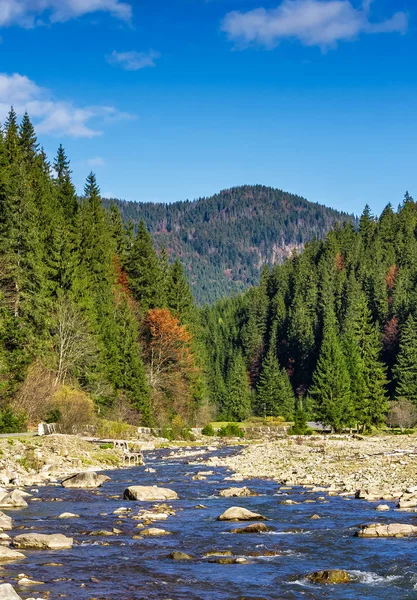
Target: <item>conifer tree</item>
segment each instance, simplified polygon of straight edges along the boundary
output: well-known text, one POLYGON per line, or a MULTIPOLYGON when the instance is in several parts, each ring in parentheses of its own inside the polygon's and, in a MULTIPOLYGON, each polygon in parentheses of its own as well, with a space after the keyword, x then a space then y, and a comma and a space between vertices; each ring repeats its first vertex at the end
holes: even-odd
POLYGON ((227 420, 238 421, 242 421, 248 417, 251 412, 251 401, 249 387, 249 380, 244 361, 241 353, 237 353, 231 362, 228 372, 226 383, 226 395, 224 409, 224 416, 227 420))
POLYGON ((39 146, 34 128, 27 112, 26 112, 23 117, 21 124, 19 128, 19 143, 24 157, 29 163, 33 163, 36 157, 39 152, 39 146))
POLYGON ((278 361, 272 349, 270 349, 265 358, 257 387, 256 402, 256 414, 259 416, 281 416, 290 421, 294 415, 295 399, 292 387, 287 373, 284 369, 280 369, 278 361))
POLYGON ((127 270, 129 277, 129 283, 133 296, 138 303, 143 314, 145 314, 149 309, 159 307, 165 305, 165 290, 161 290, 161 269, 159 259, 153 245, 152 240, 143 220, 141 220, 130 254, 127 266, 127 270))
POLYGON ((71 177, 70 163, 61 144, 58 149, 54 164, 54 169, 56 173, 56 178, 55 182, 58 193, 58 199, 63 211, 68 224, 74 223, 78 208, 78 203, 74 185, 72 184, 71 177))
POLYGON ((417 323, 413 316, 410 314, 402 329, 400 344, 400 350, 398 356, 397 362, 394 369, 394 374, 397 380, 396 393, 396 398, 404 398, 411 401, 417 405, 417 323))
MULTIPOLYGON (((168 276, 167 301, 168 307, 178 316, 182 322, 186 323, 190 319, 194 302, 190 286, 186 278, 183 267, 178 257, 169 269, 168 276)), ((162 282, 163 280, 163 270, 162 272, 162 282)))
POLYGON ((345 358, 338 337, 334 321, 329 318, 329 322, 325 326, 324 336, 316 369, 313 376, 313 384, 309 391, 311 396, 315 402, 315 407, 318 415, 322 422, 338 430, 351 425, 353 417, 353 408, 351 400, 350 380, 345 358))

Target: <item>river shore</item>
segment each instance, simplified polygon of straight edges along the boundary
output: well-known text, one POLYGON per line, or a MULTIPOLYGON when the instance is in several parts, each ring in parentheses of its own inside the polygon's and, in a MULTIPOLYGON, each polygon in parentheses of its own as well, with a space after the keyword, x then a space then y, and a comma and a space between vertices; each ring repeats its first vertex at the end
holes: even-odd
POLYGON ((122 467, 122 453, 112 448, 97 446, 76 436, 57 434, 51 436, 24 438, 15 437, 1 438, 0 443, 0 486, 23 486, 40 485, 55 482, 70 474, 91 470, 105 470, 122 467))
POLYGON ((257 477, 272 479, 286 486, 320 486, 335 494, 352 494, 359 493, 366 499, 384 499, 400 497, 406 490, 417 486, 417 437, 412 435, 367 437, 337 436, 287 437, 278 440, 247 445, 243 450, 235 455, 218 460, 212 458, 205 462, 209 466, 226 466, 236 473, 231 477, 235 480, 257 477))

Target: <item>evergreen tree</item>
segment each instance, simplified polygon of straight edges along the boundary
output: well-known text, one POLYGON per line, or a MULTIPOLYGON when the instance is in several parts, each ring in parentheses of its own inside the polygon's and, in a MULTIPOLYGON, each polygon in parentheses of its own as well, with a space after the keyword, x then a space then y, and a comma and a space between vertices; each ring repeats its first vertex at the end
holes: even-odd
MULTIPOLYGON (((177 258, 170 268, 168 275, 167 301, 168 307, 172 310, 174 314, 178 316, 182 322, 188 322, 191 316, 194 303, 190 286, 186 278, 183 268, 179 259, 177 258)), ((163 282, 163 269, 161 272, 163 282)))
POLYGON ((251 414, 251 401, 249 387, 249 381, 244 361, 241 353, 237 353, 231 362, 226 381, 226 394, 223 417, 227 420, 234 421, 243 421, 251 414))
POLYGON ((313 377, 313 385, 310 389, 310 395, 314 400, 317 413, 323 423, 332 426, 336 431, 352 424, 353 412, 349 375, 344 354, 339 341, 334 323, 330 322, 326 325, 319 358, 313 377))
POLYGON ((287 420, 291 420, 294 413, 295 399, 291 384, 287 373, 284 369, 280 369, 278 361, 272 349, 268 353, 264 361, 257 388, 256 403, 255 402, 257 416, 282 416, 287 420))
POLYGON ((38 144, 34 128, 27 112, 26 112, 22 120, 19 130, 19 143, 22 150, 23 155, 28 162, 33 163, 36 157, 39 152, 39 144, 38 144))
POLYGON ((404 398, 411 401, 417 405, 417 323, 413 316, 410 314, 402 329, 400 344, 400 350, 398 356, 397 362, 394 369, 394 374, 397 380, 396 393, 396 398, 404 398))
POLYGON ((162 289, 161 282, 162 277, 160 263, 159 259, 153 245, 151 237, 146 228, 144 221, 142 220, 139 225, 138 231, 133 243, 127 266, 130 286, 133 296, 138 303, 143 314, 144 314, 150 309, 165 305, 165 290, 162 289))

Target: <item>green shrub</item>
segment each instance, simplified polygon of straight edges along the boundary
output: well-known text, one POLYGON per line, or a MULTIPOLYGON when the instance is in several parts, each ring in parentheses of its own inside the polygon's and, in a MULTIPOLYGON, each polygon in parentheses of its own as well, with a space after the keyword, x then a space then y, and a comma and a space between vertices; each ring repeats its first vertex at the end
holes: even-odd
POLYGON ((112 449, 114 448, 114 444, 112 443, 102 443, 104 444, 100 444, 99 448, 103 450, 108 449, 112 449))
POLYGON ((207 424, 202 430, 202 434, 206 436, 215 436, 215 431, 212 425, 211 424, 207 424))
POLYGON ((221 437, 236 437, 243 438, 245 434, 244 433, 243 429, 242 429, 235 423, 228 423, 227 425, 223 427, 218 431, 218 435, 221 437))
POLYGON ((9 406, 0 410, 0 434, 9 433, 19 433, 27 431, 27 421, 25 413, 14 413, 9 406))

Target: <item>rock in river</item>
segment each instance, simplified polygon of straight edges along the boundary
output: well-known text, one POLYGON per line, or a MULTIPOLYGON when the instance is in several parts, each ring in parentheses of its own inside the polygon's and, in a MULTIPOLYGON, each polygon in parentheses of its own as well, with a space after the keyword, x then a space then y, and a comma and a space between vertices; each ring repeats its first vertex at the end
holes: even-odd
POLYGON ((13 540, 13 544, 16 548, 27 549, 54 550, 67 549, 72 548, 73 544, 73 539, 61 534, 50 534, 52 535, 33 533, 17 535, 13 540))
POLYGON ((264 533, 268 532, 269 530, 264 523, 255 523, 248 526, 240 528, 236 528, 231 530, 231 533, 241 534, 245 534, 264 533))
POLYGON ((13 561, 19 559, 25 558, 25 555, 20 552, 17 551, 4 546, 0 546, 0 562, 13 561))
POLYGON ((371 538, 394 538, 412 536, 417 536, 417 526, 409 524, 393 523, 389 524, 376 523, 362 526, 356 534, 358 537, 371 538))
POLYGON ((0 508, 24 508, 29 507, 27 503, 24 499, 21 493, 17 490, 14 490, 10 493, 2 492, 0 496, 0 508))
POLYGON ((224 489, 219 492, 219 495, 223 497, 240 497, 257 496, 257 493, 249 488, 245 486, 243 487, 232 487, 224 489))
POLYGON ((0 511, 0 529, 5 530, 11 530, 13 527, 13 520, 11 517, 0 511))
POLYGON ((342 584, 351 582, 351 577, 346 571, 342 570, 335 569, 333 570, 327 570, 315 572, 308 575, 307 578, 312 582, 318 584, 342 584))
POLYGON ((73 475, 65 479, 61 483, 61 485, 66 488, 97 488, 102 486, 105 482, 110 480, 110 477, 94 472, 85 472, 73 475))
POLYGON ((179 498, 176 492, 170 489, 166 488, 162 488, 155 486, 131 486, 126 489, 123 496, 125 500, 148 501, 155 501, 174 500, 179 498))
POLYGON ((228 509, 218 517, 218 520, 223 521, 225 520, 230 521, 237 521, 260 520, 265 520, 265 516, 253 512, 241 507, 232 507, 228 509))
POLYGON ((178 561, 185 560, 192 560, 193 558, 192 556, 186 553, 179 551, 174 551, 168 556, 173 560, 180 560, 178 561))
POLYGON ((0 600, 21 600, 21 598, 15 591, 11 584, 0 584, 0 600))

